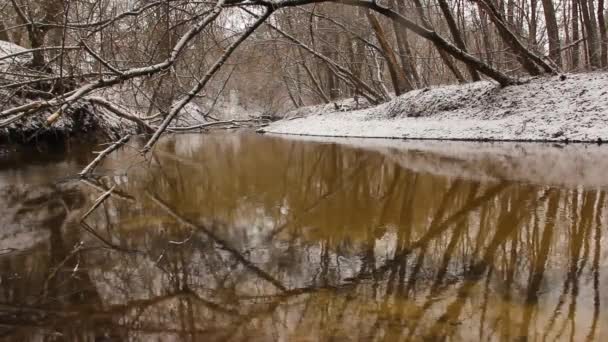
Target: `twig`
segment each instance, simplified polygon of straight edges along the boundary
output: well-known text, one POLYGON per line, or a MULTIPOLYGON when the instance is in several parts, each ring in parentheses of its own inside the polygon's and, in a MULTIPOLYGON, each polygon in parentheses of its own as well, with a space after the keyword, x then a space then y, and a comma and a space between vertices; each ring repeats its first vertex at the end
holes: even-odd
POLYGON ((121 247, 111 242, 103 237, 99 234, 91 227, 84 221, 80 222, 82 228, 88 232, 101 242, 107 246, 103 248, 106 248, 114 250, 121 252, 130 253, 143 253, 142 251, 134 249, 129 249, 121 247))
MULTIPOLYGON (((65 265, 69 260, 80 252, 83 248, 83 243, 79 242, 65 258, 54 267, 49 275, 46 279, 44 283, 42 297, 46 298, 48 294, 48 289, 51 281, 65 265)), ((74 273, 78 269, 74 268, 74 273)))
MULTIPOLYGON (((125 201, 134 203, 136 199, 132 196, 127 194, 121 193, 115 190, 111 195, 114 199, 115 198, 125 201)), ((84 184, 85 184, 94 189, 103 193, 104 192, 108 191, 109 190, 93 182, 89 179, 81 179, 80 181, 84 184)))
POLYGON ((113 185, 108 191, 104 193, 97 199, 89 210, 82 216, 80 220, 81 222, 83 221, 96 209, 108 198, 110 197, 116 186, 117 185, 113 185))

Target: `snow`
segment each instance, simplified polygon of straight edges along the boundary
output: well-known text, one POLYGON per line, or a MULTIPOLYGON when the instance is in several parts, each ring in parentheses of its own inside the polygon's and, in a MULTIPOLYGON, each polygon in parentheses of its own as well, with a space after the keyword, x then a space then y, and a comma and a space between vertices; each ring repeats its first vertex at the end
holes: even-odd
POLYGON ((276 122, 265 128, 265 132, 273 133, 320 136, 425 139, 524 141, 572 141, 583 142, 608 141, 608 72, 588 73, 529 79, 525 84, 501 88, 490 81, 415 90, 378 106, 350 111, 336 110, 334 104, 302 108, 287 113, 284 120, 276 122))
MULTIPOLYGON (((14 44, 6 41, 0 40, 0 58, 17 53, 19 53, 27 50, 27 49, 19 45, 14 44)), ((16 61, 21 62, 25 62, 29 61, 32 57, 28 57, 28 53, 23 55, 19 55, 14 58, 8 58, 7 60, 11 61, 11 63, 16 61)), ((5 59, 4 61, 0 61, 0 63, 7 61, 5 59)))
MULTIPOLYGON (((0 58, 6 58, 0 60, 0 83, 10 83, 23 80, 11 73, 21 73, 24 64, 25 66, 31 59, 31 54, 23 54, 7 58, 4 57, 29 50, 21 46, 8 42, 0 40, 0 58)), ((0 90, 0 96, 4 97, 11 93, 5 90, 4 90, 0 90)))

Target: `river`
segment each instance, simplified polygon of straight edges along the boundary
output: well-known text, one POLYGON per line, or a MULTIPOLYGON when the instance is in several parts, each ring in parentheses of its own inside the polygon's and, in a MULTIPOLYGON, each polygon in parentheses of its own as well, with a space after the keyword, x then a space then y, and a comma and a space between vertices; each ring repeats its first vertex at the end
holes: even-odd
POLYGON ((0 159, 0 338, 17 341, 63 340, 100 341, 210 341, 446 341, 608 341, 608 225, 604 147, 589 145, 499 144, 286 138, 243 132, 166 136, 145 160, 138 152, 138 140, 109 157, 87 182, 74 177, 92 159, 94 146, 72 144, 63 148, 6 152, 0 159), (96 199, 112 187, 112 195, 81 222, 96 199))

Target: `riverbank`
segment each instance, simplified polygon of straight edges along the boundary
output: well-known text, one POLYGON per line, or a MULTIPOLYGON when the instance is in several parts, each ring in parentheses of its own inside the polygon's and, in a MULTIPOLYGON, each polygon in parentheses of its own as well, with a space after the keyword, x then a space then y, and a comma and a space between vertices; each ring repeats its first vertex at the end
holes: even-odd
MULTIPOLYGON (((31 59, 27 48, 0 40, 0 113, 0 152, 12 146, 38 146, 45 143, 57 145, 66 140, 72 139, 104 142, 117 140, 128 134, 148 134, 156 130, 164 118, 156 109, 150 112, 150 94, 143 90, 147 86, 142 82, 117 85, 99 90, 74 102, 57 117, 57 108, 13 114, 9 113, 11 108, 51 99, 58 95, 59 88, 68 91, 77 88, 80 84, 68 80, 62 84, 51 80, 56 76, 57 70, 31 70, 29 66, 31 59), (28 76, 40 77, 40 81, 33 82, 28 76)), ((171 124, 167 131, 181 132, 245 126, 247 121, 258 118, 261 114, 256 112, 256 117, 233 101, 225 101, 209 97, 188 103, 171 124)))
POLYGON ((287 113, 283 119, 264 128, 263 132, 270 133, 317 136, 383 138, 489 141, 555 141, 588 142, 608 141, 608 72, 589 73, 530 79, 524 84, 502 88, 491 82, 480 82, 416 90, 374 107, 358 109, 353 100, 347 100, 340 103, 300 108, 287 113))

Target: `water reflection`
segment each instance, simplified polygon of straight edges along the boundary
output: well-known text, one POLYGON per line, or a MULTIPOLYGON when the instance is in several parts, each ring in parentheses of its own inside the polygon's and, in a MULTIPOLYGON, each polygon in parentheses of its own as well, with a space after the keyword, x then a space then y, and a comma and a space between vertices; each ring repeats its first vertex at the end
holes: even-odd
MULTIPOLYGON (((0 335, 13 340, 281 340, 313 341, 322 340, 458 341, 481 340, 504 341, 607 340, 606 291, 601 291, 608 281, 608 258, 606 242, 606 193, 601 186, 554 186, 500 178, 452 177, 408 167, 408 161, 421 161, 421 151, 391 150, 390 154, 333 144, 310 143, 246 134, 225 134, 201 136, 181 136, 165 140, 146 163, 139 162, 130 148, 108 161, 97 178, 86 183, 64 181, 32 186, 21 184, 3 185, 0 260, 0 335), (116 184, 116 192, 81 225, 79 219, 99 195, 116 184)), ((448 167, 452 161, 425 153, 424 158, 448 167)), ((74 175, 86 157, 71 165, 74 175)))

